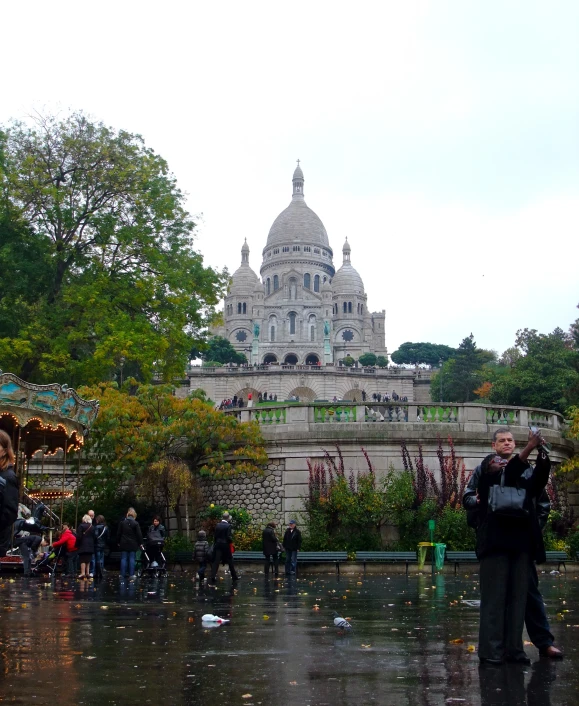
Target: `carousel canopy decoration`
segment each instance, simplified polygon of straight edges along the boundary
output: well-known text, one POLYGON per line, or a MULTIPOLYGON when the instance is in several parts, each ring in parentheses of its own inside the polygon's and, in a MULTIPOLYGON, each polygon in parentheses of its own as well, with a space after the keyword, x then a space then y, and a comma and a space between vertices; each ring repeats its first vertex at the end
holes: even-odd
POLYGON ((88 401, 83 399, 72 389, 60 384, 38 385, 26 382, 13 374, 0 372, 0 428, 4 428, 15 437, 13 443, 16 449, 16 436, 22 436, 22 440, 27 442, 25 452, 28 457, 38 450, 44 447, 44 452, 53 453, 59 448, 69 447, 78 448, 82 445, 82 438, 91 427, 98 413, 99 405, 97 400, 88 401), (16 433, 18 426, 24 435, 16 433))

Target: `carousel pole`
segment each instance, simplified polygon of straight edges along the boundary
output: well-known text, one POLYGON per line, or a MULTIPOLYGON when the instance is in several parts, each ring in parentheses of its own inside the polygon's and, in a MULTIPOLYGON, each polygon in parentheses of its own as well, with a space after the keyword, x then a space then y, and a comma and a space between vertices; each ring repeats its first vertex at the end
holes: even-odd
POLYGON ((67 464, 67 458, 68 438, 65 431, 64 454, 64 458, 62 480, 62 486, 61 509, 60 522, 62 526, 64 509, 65 485, 65 480, 67 464))
POLYGON ((75 527, 78 527, 78 517, 79 495, 80 481, 81 465, 81 461, 83 445, 79 447, 78 454, 77 481, 76 494, 76 504, 75 523, 75 527))

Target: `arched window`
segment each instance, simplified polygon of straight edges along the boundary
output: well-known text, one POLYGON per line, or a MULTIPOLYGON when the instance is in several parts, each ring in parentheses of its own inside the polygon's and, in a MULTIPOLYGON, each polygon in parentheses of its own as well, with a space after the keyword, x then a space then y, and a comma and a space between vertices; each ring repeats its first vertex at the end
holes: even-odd
POLYGON ((345 302, 343 302, 343 313, 347 313, 347 303, 345 302))
POLYGON ((319 275, 315 275, 314 278, 314 290, 315 292, 319 292, 320 290, 320 277, 319 275))
POLYGON ((363 314, 364 313, 363 306, 364 305, 360 304, 360 314, 363 314))
POLYGON ((266 289, 267 295, 270 295, 271 291, 271 282, 270 278, 267 278, 266 285, 266 289))
POLYGON ((272 343, 276 340, 276 334, 277 320, 275 316, 271 316, 269 320, 269 339, 272 343))
POLYGON ((273 287, 274 291, 277 291, 279 288, 279 279, 278 275, 274 275, 273 280, 273 287))
POLYGON ((246 308, 246 303, 243 303, 242 308, 242 313, 245 314, 247 313, 246 308))
POLYGON ((311 288, 311 276, 309 273, 305 273, 307 274, 304 274, 304 288, 309 289, 311 288))
POLYGON ((348 313, 352 313, 352 302, 348 302, 348 313))
POLYGON ((241 314, 242 309, 241 308, 241 303, 238 303, 237 308, 237 313, 240 314, 241 314))
POLYGON ((296 300, 297 298, 297 281, 296 279, 292 277, 289 281, 289 299, 292 300, 296 300))
POLYGON ((291 335, 295 335, 296 331, 296 323, 297 315, 295 312, 291 312, 288 314, 289 324, 289 334, 291 335))
POLYGON ((315 326, 310 326, 310 341, 313 342, 315 341, 315 326))

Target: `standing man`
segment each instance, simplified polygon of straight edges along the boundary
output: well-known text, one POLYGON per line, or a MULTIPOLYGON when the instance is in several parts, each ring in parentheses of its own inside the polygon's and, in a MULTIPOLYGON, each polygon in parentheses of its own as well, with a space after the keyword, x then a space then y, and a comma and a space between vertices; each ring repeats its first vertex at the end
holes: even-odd
MULTIPOLYGON (((551 632, 543 599, 539 589, 537 571, 535 562, 531 562, 530 576, 526 600, 525 625, 531 641, 539 651, 541 655, 553 659, 559 659, 563 658, 563 652, 554 646, 554 637, 551 632)), ((481 473, 481 464, 474 469, 463 497, 463 504, 469 516, 469 525, 476 527, 478 523, 478 508, 479 504, 478 489, 481 473)), ((507 459, 511 458, 515 448, 515 441, 510 431, 503 429, 495 431, 493 435, 492 448, 499 455, 507 459)), ((541 530, 544 530, 551 507, 549 497, 544 488, 536 502, 536 514, 541 530)))
POLYGON ((232 579, 235 583, 239 578, 234 565, 232 551, 232 536, 231 517, 228 512, 224 512, 221 520, 216 526, 214 536, 214 554, 211 575, 208 585, 214 587, 218 569, 221 562, 228 564, 232 579))
POLYGON ((285 572, 287 576, 296 574, 297 564, 297 555, 301 548, 302 538, 301 531, 297 528, 295 519, 291 519, 284 535, 283 542, 283 546, 286 552, 286 557, 285 572))

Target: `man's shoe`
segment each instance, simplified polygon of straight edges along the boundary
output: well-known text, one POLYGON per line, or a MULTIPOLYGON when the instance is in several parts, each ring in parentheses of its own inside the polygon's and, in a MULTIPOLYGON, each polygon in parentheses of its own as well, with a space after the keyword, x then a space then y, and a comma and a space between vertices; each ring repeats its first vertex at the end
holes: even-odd
POLYGON ((515 656, 507 656, 506 659, 507 662, 512 663, 530 665, 532 660, 525 655, 517 655, 515 656))
POLYGON ((539 650, 541 656, 550 658, 551 659, 563 659, 564 653, 559 649, 552 645, 546 647, 539 650))
POLYGON ((484 658, 480 658, 480 661, 481 665, 498 666, 502 666, 505 662, 501 659, 484 658))

